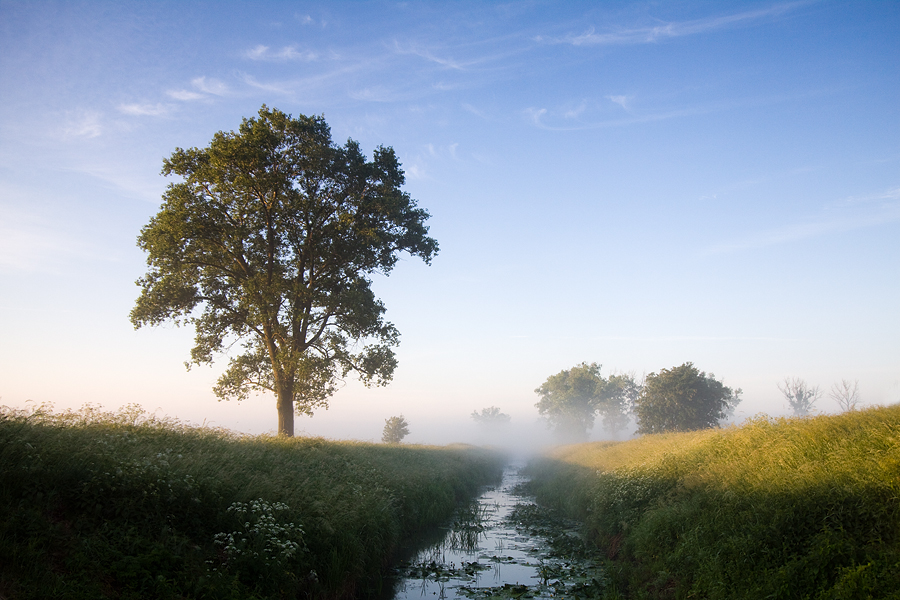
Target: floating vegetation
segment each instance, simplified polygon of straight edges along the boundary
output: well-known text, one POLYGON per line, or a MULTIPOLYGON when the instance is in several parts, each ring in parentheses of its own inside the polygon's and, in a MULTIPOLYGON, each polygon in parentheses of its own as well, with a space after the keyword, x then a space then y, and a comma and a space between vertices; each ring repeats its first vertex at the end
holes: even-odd
POLYGON ((523 491, 523 480, 516 467, 508 467, 500 486, 488 490, 477 501, 467 505, 458 512, 441 540, 420 550, 413 559, 400 566, 394 599, 429 597, 482 599, 493 598, 601 598, 606 588, 600 553, 584 542, 578 532, 578 523, 560 517, 551 511, 537 505, 523 491))

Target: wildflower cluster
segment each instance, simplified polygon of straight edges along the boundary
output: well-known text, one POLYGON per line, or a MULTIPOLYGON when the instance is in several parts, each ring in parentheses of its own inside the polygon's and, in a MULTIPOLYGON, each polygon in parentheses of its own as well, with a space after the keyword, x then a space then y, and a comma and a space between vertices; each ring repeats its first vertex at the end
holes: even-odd
POLYGON ((267 567, 279 566, 296 554, 306 550, 303 540, 303 529, 293 522, 279 523, 276 513, 288 511, 289 507, 282 502, 269 503, 261 498, 247 503, 235 502, 226 510, 235 516, 239 523, 239 529, 228 533, 217 533, 214 537, 215 543, 221 548, 225 566, 240 560, 260 561, 267 567))

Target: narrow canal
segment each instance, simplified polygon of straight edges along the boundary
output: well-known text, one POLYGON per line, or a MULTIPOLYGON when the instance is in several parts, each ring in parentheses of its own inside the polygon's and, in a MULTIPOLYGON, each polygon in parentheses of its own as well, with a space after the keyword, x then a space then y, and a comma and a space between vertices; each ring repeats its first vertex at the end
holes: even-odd
POLYGON ((501 483, 487 490, 475 501, 460 509, 452 523, 438 532, 433 539, 424 540, 418 551, 398 568, 393 598, 397 600, 429 598, 455 599, 508 598, 603 598, 604 580, 599 554, 581 540, 576 523, 557 518, 535 504, 533 498, 523 495, 522 486, 527 480, 521 473, 522 464, 512 464, 505 469, 501 483))

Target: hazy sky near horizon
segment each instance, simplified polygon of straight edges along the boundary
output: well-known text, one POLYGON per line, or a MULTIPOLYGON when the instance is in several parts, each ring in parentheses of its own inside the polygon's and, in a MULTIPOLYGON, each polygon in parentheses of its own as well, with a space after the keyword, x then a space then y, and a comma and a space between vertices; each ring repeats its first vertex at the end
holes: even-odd
MULTIPOLYGON (((858 380, 865 404, 900 402, 900 5, 896 2, 408 2, 0 2, 0 404, 22 407, 30 400, 68 408, 92 401, 109 408, 135 402, 166 414, 255 433, 275 430, 274 398, 263 396, 240 403, 218 403, 211 390, 220 367, 185 369, 193 331, 171 327, 133 329, 128 317, 146 264, 135 238, 159 206, 167 181, 160 173, 162 162, 177 147, 206 146, 218 130, 232 130, 266 104, 292 114, 324 114, 336 142, 355 138, 369 156, 378 144, 394 147, 407 173, 406 189, 425 210, 441 251, 429 267, 406 256, 388 278, 376 277, 374 287, 401 333, 398 370, 390 387, 368 390, 351 380, 332 400, 330 410, 297 419, 297 433, 379 440, 385 417, 402 413, 410 423, 410 440, 443 443, 467 437, 473 410, 497 405, 530 435, 539 436, 534 390, 550 375, 583 361, 603 363, 605 371, 653 372, 689 361, 744 393, 737 417, 787 413, 776 383, 797 376, 826 391, 839 379, 858 380)), ((817 405, 823 413, 838 409, 826 393, 817 405)))

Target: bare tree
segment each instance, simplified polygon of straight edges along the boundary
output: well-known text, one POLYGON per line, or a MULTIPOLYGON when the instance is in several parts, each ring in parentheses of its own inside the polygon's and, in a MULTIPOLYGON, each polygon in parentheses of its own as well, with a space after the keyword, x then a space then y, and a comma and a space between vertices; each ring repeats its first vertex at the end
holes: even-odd
POLYGON ((818 386, 810 387, 804 380, 797 378, 785 378, 783 384, 778 384, 778 388, 784 396, 792 410, 795 416, 802 417, 809 415, 812 410, 814 404, 821 396, 821 392, 818 386))
POLYGON ((836 401, 843 412, 854 411, 860 402, 860 397, 858 387, 858 379, 852 383, 846 380, 841 380, 841 382, 833 385, 829 396, 836 401))

